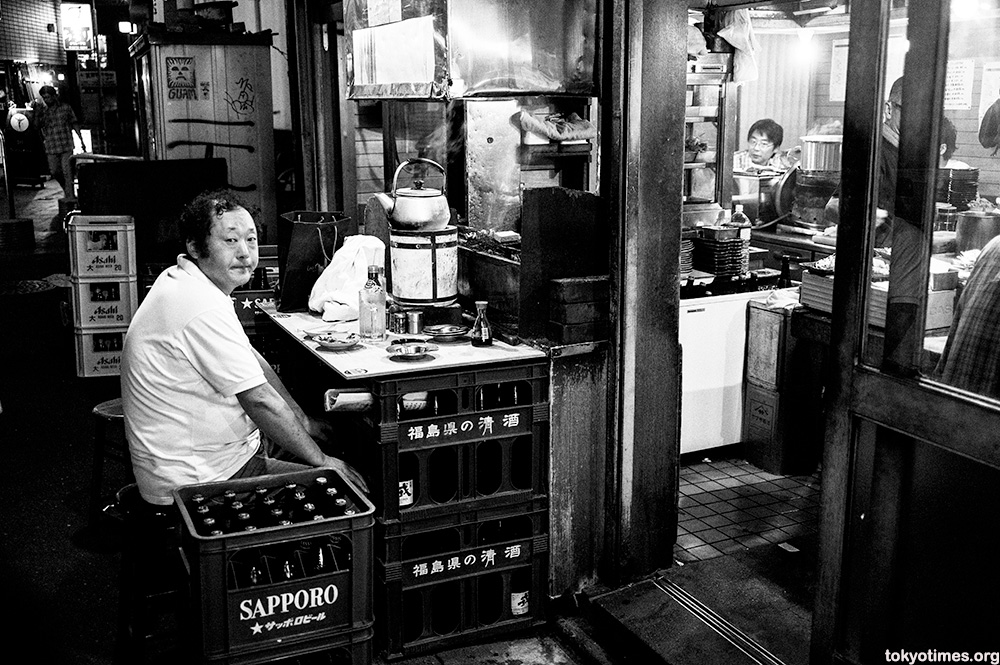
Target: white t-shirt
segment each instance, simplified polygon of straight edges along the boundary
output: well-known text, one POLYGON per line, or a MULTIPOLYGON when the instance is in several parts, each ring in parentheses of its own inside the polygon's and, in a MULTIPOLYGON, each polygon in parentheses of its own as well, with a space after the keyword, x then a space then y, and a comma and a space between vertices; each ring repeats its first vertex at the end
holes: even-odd
POLYGON ((229 478, 253 456, 260 442, 257 428, 238 402, 237 394, 267 382, 237 315, 232 301, 187 258, 179 255, 177 264, 161 273, 134 316, 125 337, 120 374, 127 439, 129 443, 136 480, 143 499, 163 506, 173 502, 170 491, 180 485, 210 482, 229 478))

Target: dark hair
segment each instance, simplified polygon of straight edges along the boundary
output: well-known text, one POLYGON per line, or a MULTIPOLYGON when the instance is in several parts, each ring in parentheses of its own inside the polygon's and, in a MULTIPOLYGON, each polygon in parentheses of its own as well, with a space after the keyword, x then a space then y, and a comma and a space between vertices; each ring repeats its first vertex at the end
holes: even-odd
POLYGON ((207 240, 210 236, 213 221, 225 213, 239 209, 247 209, 237 194, 227 189, 219 189, 204 192, 195 197, 185 208, 179 220, 179 230, 185 244, 189 241, 193 242, 198 253, 205 256, 209 255, 207 240))
POLYGON ((39 95, 51 94, 53 96, 58 96, 56 90, 53 86, 49 85, 43 85, 39 90, 39 95))
POLYGON ((765 118, 757 121, 752 124, 747 134, 747 141, 756 131, 767 137, 776 147, 780 146, 783 140, 783 129, 781 125, 769 118, 765 118))
POLYGON ((945 145, 946 147, 943 157, 944 160, 949 160, 956 150, 957 138, 957 131, 953 123, 947 117, 942 116, 941 120, 940 135, 940 143, 945 145))

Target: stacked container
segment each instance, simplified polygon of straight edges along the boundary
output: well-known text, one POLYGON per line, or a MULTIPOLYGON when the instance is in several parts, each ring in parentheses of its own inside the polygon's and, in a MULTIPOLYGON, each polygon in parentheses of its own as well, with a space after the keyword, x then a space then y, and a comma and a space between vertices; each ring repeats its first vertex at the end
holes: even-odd
POLYGON ((200 663, 238 665, 278 662, 313 654, 347 665, 369 665, 372 660, 373 611, 372 592, 372 533, 374 506, 334 469, 311 469, 306 471, 179 487, 173 494, 183 519, 182 548, 190 573, 196 632, 194 640, 200 663))
POLYGON ((535 362, 481 370, 371 381, 375 406, 363 420, 364 437, 374 444, 362 446, 370 456, 363 465, 372 471, 371 492, 379 506, 375 525, 376 631, 381 650, 390 659, 437 650, 533 626, 543 621, 542 599, 546 597, 548 562, 548 364, 535 362))
POLYGON ((137 308, 138 302, 134 222, 131 216, 93 216, 75 215, 68 221, 72 293, 72 304, 77 356, 77 373, 78 377, 117 376, 120 372, 121 354, 125 333, 137 308))

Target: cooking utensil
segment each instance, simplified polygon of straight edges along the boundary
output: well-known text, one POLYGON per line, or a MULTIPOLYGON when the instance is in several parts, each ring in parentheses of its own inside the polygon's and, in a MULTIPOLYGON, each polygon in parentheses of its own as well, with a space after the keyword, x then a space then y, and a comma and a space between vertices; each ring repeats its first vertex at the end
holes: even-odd
POLYGON ((843 135, 812 135, 802 137, 802 153, 799 165, 803 171, 840 171, 841 167, 842 143, 843 135))
POLYGON ((397 188, 397 182, 400 173, 405 166, 415 163, 428 163, 445 174, 443 167, 434 161, 423 158, 411 158, 402 162, 395 171, 391 193, 375 193, 374 197, 384 208, 392 227, 401 230, 412 230, 431 231, 443 229, 450 220, 450 210, 444 189, 423 188, 423 180, 414 179, 412 188, 397 188))

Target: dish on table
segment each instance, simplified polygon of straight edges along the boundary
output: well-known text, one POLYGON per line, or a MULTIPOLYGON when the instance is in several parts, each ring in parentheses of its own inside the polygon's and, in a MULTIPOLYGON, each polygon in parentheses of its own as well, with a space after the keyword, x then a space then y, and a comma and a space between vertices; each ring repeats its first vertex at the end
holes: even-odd
POLYGON ((324 323, 309 325, 299 329, 307 340, 322 335, 334 335, 345 336, 350 330, 351 326, 349 323, 337 322, 328 322, 324 323))
POLYGON ((430 352, 438 350, 438 345, 425 342, 409 342, 401 344, 397 342, 391 344, 386 348, 391 358, 399 360, 417 360, 426 358, 430 352))
POLYGON ((360 340, 360 336, 356 333, 342 334, 330 333, 311 336, 312 341, 315 341, 322 348, 330 350, 343 350, 351 348, 357 345, 360 340))
POLYGON ((423 332, 438 341, 452 341, 460 339, 467 335, 470 329, 469 326, 448 324, 425 326, 423 332))

